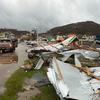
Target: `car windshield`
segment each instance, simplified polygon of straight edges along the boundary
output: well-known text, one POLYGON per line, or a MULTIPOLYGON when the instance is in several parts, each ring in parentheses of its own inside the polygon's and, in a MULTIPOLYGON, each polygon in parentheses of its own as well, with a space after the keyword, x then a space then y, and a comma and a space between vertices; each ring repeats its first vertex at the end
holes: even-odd
POLYGON ((0 42, 10 42, 10 40, 7 40, 3 39, 5 40, 0 40, 0 42))

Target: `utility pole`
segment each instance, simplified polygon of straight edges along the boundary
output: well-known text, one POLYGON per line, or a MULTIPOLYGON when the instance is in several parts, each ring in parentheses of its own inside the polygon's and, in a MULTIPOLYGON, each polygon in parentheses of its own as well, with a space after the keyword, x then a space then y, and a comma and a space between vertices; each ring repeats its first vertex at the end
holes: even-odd
POLYGON ((37 44, 39 44, 38 37, 38 32, 36 30, 37 40, 37 44))
MULTIPOLYGON (((38 38, 38 34, 36 30, 37 29, 33 29, 31 33, 32 33, 34 37, 36 37, 37 45, 39 41, 38 38)), ((34 39, 35 39, 36 38, 34 38, 34 39)))

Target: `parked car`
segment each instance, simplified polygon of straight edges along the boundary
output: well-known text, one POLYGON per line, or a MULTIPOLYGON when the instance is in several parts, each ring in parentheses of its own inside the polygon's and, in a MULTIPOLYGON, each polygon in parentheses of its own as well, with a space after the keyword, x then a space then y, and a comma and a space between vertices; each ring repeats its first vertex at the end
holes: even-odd
POLYGON ((15 49, 15 45, 13 45, 13 41, 10 39, 5 38, 1 38, 0 41, 0 50, 1 54, 3 52, 9 51, 13 52, 15 49))

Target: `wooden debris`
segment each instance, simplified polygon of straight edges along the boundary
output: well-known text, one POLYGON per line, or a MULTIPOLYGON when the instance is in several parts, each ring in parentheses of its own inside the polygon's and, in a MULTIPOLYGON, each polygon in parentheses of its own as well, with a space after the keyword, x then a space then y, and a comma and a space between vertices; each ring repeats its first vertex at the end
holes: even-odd
POLYGON ((100 77, 99 77, 95 75, 93 75, 95 74, 91 72, 88 67, 80 67, 74 66, 77 68, 81 71, 84 72, 89 76, 95 79, 100 80, 100 77))

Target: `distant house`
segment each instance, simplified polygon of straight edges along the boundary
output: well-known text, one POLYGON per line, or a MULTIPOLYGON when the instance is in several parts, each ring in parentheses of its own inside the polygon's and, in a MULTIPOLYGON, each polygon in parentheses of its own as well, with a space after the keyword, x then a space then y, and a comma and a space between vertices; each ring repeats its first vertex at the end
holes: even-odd
POLYGON ((83 45, 87 45, 93 47, 95 47, 96 43, 95 38, 96 40, 96 35, 88 34, 83 34, 85 35, 81 35, 79 38, 79 44, 83 45))
POLYGON ((96 43, 100 43, 100 35, 96 35, 96 43))
POLYGON ((97 38, 96 37, 95 35, 85 35, 87 34, 83 35, 81 39, 84 41, 93 41, 97 38))
POLYGON ((100 42, 100 35, 96 35, 96 40, 99 40, 100 42))

